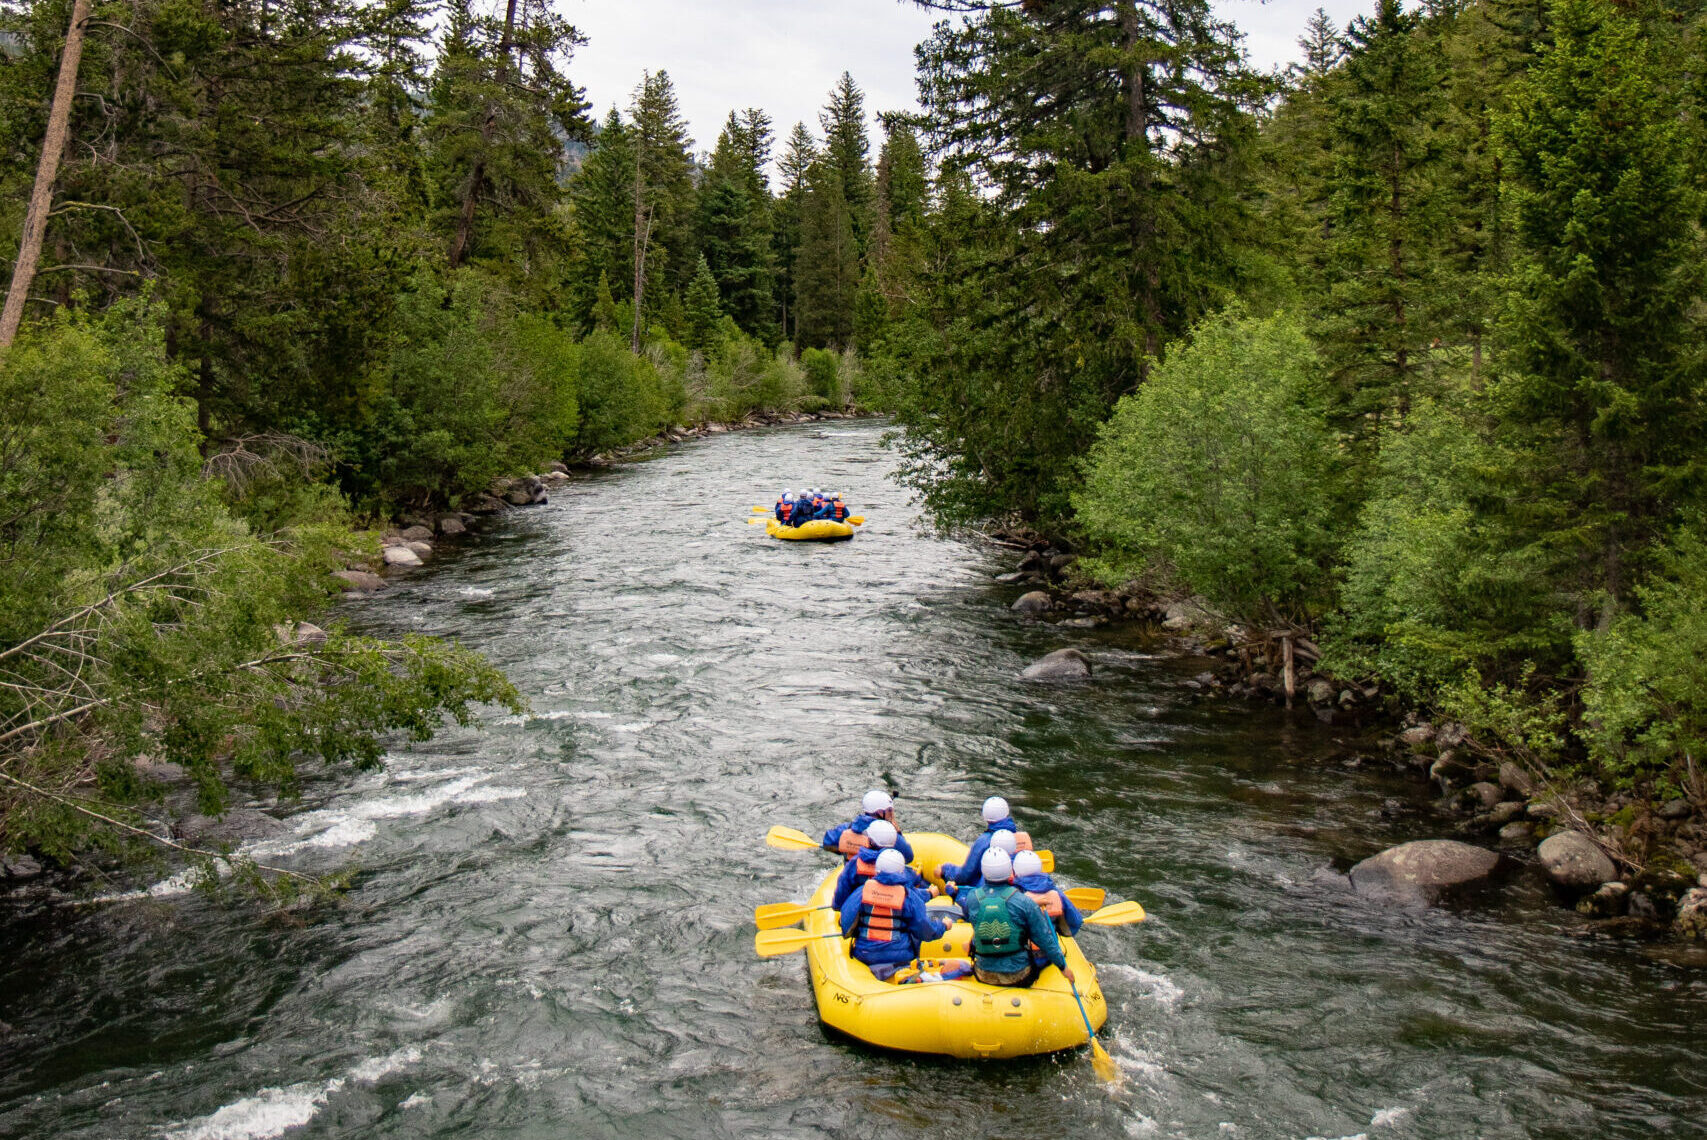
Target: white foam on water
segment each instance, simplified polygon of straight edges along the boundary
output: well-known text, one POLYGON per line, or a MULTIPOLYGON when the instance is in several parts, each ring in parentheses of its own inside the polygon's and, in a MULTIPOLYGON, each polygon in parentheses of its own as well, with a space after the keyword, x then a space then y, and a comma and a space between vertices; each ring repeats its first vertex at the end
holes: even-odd
POLYGON ((384 773, 386 782, 422 782, 435 779, 464 776, 483 773, 482 769, 465 765, 464 767, 407 769, 399 769, 387 768, 384 773))
POLYGON ((677 663, 683 659, 678 655, 667 653, 654 653, 646 656, 645 660, 653 664, 662 666, 677 663))
POLYGON ((653 727, 652 722, 633 722, 612 726, 612 731, 626 733, 639 733, 647 731, 653 727))
POLYGON ((279 1088, 263 1088, 253 1096, 241 1099, 164 1133, 167 1140, 268 1140, 311 1121, 331 1096, 342 1090, 348 1082, 371 1083, 420 1061, 423 1054, 419 1048, 407 1047, 388 1055, 359 1062, 344 1077, 334 1078, 317 1085, 305 1082, 279 1088))
POLYGON ((1154 1119, 1139 1113, 1135 1118, 1126 1122, 1124 1126, 1127 1136, 1138 1137, 1155 1136, 1159 1131, 1159 1125, 1154 1119))
POLYGON ((411 1095, 400 1103, 398 1107, 405 1110, 432 1104, 432 1098, 426 1094, 418 1092, 411 1095))
POLYGON ((1410 1115, 1410 1109, 1402 1106, 1384 1108, 1375 1112, 1370 1121, 1370 1127, 1382 1127, 1396 1125, 1405 1121, 1410 1115))
POLYGON ((1147 997, 1168 1008, 1175 1007, 1184 995, 1184 990, 1166 976, 1121 963, 1106 963, 1098 967, 1099 975, 1109 975, 1137 986, 1142 997, 1147 997))
POLYGON ((463 587, 458 590, 459 594, 466 597, 482 599, 493 597, 495 593, 493 589, 473 587, 463 587))
POLYGON ((613 719, 613 714, 608 712, 592 710, 588 710, 572 714, 581 719, 593 720, 598 719, 613 719))
POLYGON ((479 804, 496 802, 526 797, 529 793, 526 789, 500 786, 475 789, 456 801, 462 804, 479 804))

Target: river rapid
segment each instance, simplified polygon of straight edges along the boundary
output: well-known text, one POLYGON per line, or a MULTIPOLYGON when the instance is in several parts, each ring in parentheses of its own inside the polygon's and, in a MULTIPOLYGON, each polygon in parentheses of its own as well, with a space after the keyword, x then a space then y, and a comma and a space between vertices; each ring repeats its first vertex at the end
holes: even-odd
POLYGON ((1567 1137, 1707 1135, 1707 974, 1619 941, 1594 939, 1521 868, 1480 899, 1449 909, 1389 910, 1351 896, 1334 870, 1392 843, 1446 832, 1413 782, 1356 765, 1359 742, 1302 714, 1199 701, 1183 682, 1197 669, 1122 630, 1064 630, 1013 616, 1001 552, 932 535, 894 482, 880 424, 864 422, 711 436, 573 483, 373 598, 343 603, 348 622, 382 634, 447 634, 488 654, 514 678, 533 710, 392 752, 380 773, 312 773, 301 801, 267 806, 292 827, 255 852, 306 870, 355 869, 348 895, 306 917, 267 917, 160 885, 149 897, 11 914, 0 934, 0 1136, 248 1140, 301 1137, 1567 1137), (815 832, 849 815, 866 787, 892 788, 904 828, 974 834, 981 799, 998 791, 1057 856, 1059 877, 1143 902, 1149 922, 1081 934, 1110 1002, 1107 1044, 1127 1076, 1117 1094, 1098 1085, 1085 1054, 981 1065, 887 1055, 827 1037, 818 1027, 801 957, 757 960, 751 950, 755 904, 805 897, 831 860, 766 848, 760 838, 776 822, 815 832), (852 543, 785 545, 744 524, 750 507, 808 479, 841 490, 871 521, 852 543), (1063 644, 1085 648, 1098 667, 1090 685, 1040 687, 1016 678, 1024 663, 1063 644))

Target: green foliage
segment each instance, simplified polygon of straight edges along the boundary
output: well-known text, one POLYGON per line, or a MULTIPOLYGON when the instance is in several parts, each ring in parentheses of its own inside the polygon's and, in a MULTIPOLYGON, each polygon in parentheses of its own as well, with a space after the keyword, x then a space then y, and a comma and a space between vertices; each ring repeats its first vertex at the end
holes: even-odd
POLYGON ((1679 532, 1670 550, 1660 560, 1660 575, 1636 593, 1641 612, 1622 615, 1606 629, 1579 632, 1575 645, 1584 663, 1588 681, 1583 691, 1583 733, 1591 759, 1623 781, 1660 774, 1683 762, 1701 763, 1707 756, 1707 542, 1698 523, 1679 532))
POLYGON ((723 316, 719 303, 718 281, 713 277, 705 256, 701 255, 695 276, 689 285, 684 298, 686 325, 685 343, 690 349, 704 350, 716 339, 723 316))
POLYGON ((573 357, 580 403, 580 423, 571 448, 583 456, 608 451, 653 435, 667 425, 674 412, 657 365, 649 355, 636 356, 630 352, 626 338, 597 329, 578 345, 573 357))
POLYGON ((1163 568, 1221 612, 1245 621, 1310 620, 1332 600, 1331 574, 1339 493, 1327 430, 1317 406, 1321 366, 1298 321, 1286 316, 1254 318, 1234 309, 1200 323, 1187 343, 1175 345, 1137 394, 1122 399, 1086 460, 1085 487, 1074 499, 1084 529, 1106 552, 1103 568, 1121 578, 1142 567, 1163 568))
POLYGON ((474 271, 462 271, 445 284, 433 275, 418 275, 414 288, 397 299, 393 342, 371 432, 365 435, 350 489, 360 497, 414 503, 455 502, 513 471, 537 470, 563 453, 576 431, 578 415, 572 364, 574 341, 542 317, 517 313, 513 302, 491 280, 474 271))
POLYGON ((368 764, 378 762, 386 735, 400 730, 423 740, 447 717, 467 724, 477 703, 521 704, 512 687, 477 655, 426 638, 391 645, 334 631, 323 641, 290 637, 294 621, 324 608, 338 551, 356 543, 338 527, 306 524, 259 538, 226 509, 220 481, 204 477, 193 406, 171 393, 183 378, 167 357, 157 311, 122 304, 99 322, 64 318, 34 329, 0 361, 0 442, 7 516, 0 531, 0 848, 35 848, 63 858, 91 842, 112 842, 135 833, 135 808, 155 792, 131 763, 138 755, 183 765, 193 779, 203 811, 222 810, 232 780, 294 790, 301 758, 368 764))
POLYGON ((840 359, 836 353, 821 349, 807 349, 801 355, 801 367, 805 375, 810 393, 824 400, 828 404, 840 404, 842 400, 842 389, 840 373, 840 359))

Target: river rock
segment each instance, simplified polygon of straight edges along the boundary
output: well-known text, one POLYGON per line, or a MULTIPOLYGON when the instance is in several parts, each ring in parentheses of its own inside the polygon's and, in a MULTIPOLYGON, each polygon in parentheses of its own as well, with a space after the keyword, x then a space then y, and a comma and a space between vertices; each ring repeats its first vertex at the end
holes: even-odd
POLYGON ((384 588, 386 584, 383 578, 368 571, 350 570, 339 570, 332 573, 332 577, 344 583, 346 589, 362 591, 372 591, 384 588))
POLYGON ((1207 618, 1206 612, 1196 599, 1170 602, 1164 609, 1163 628, 1173 631, 1182 631, 1207 618))
POLYGON ((466 526, 459 515, 444 515, 437 520, 437 527, 440 534, 447 537, 460 535, 466 532, 466 526))
POLYGON ((1686 819, 1693 813, 1693 806, 1685 799, 1674 799, 1661 804, 1657 811, 1658 816, 1663 819, 1671 821, 1686 819))
POLYGON ((1104 623, 1104 618, 1093 615, 1068 619, 1058 624, 1066 628, 1085 629, 1096 628, 1104 623))
POLYGON ((1591 918, 1609 918, 1622 916, 1629 887, 1621 882, 1613 881, 1602 884, 1594 893, 1583 898, 1576 905, 1577 912, 1591 918))
POLYGON ((1013 603, 1012 609, 1017 612, 1028 614, 1035 614, 1045 612, 1051 608, 1053 604, 1049 594, 1040 590, 1025 593, 1013 603))
POLYGON ((502 512, 505 508, 505 502, 492 494, 482 494, 475 497, 469 505, 470 512, 477 514, 492 514, 502 512))
POLYGON ((431 529, 424 525, 410 525, 401 532, 401 537, 405 545, 411 544, 415 542, 426 542, 434 536, 431 529))
POLYGON ((1527 846, 1533 839, 1533 825, 1525 820, 1513 820, 1502 825, 1498 832, 1498 838, 1501 844, 1527 846))
POLYGON ((1423 723, 1408 728, 1402 731, 1398 738, 1401 743, 1414 749, 1419 748, 1433 740, 1435 731, 1432 725, 1423 723))
POLYGON ((1029 572, 1015 571, 1014 572, 999 574, 994 577, 994 582, 1005 584, 1011 584, 1021 582, 1033 578, 1029 572))
POLYGON ((1513 761, 1505 761, 1500 764, 1498 771, 1498 780, 1501 786, 1521 798, 1528 798, 1534 794, 1534 782, 1528 774, 1513 761))
POLYGON ((1052 556, 1049 560, 1049 567, 1052 572, 1059 573, 1077 562, 1079 558, 1075 555, 1063 553, 1052 556))
POLYGON ((1432 902, 1445 891, 1484 879, 1496 868, 1500 858, 1496 852, 1453 840, 1419 840, 1396 846, 1360 862, 1350 872, 1352 884, 1360 893, 1403 901, 1432 902))
POLYGON ((301 622, 295 626, 288 639, 289 643, 298 646, 308 646, 324 644, 328 637, 326 631, 313 623, 301 622))
POLYGON ((1588 838, 1577 832, 1565 831, 1549 837, 1540 844, 1537 854, 1545 871, 1554 884, 1567 890, 1588 891, 1616 878, 1616 869, 1610 858, 1588 838))
POLYGON ((1484 809, 1491 809, 1500 803, 1502 798, 1502 792, 1499 786, 1490 782, 1480 781, 1470 785, 1465 791, 1465 796, 1474 803, 1484 809))
POLYGON ((1315 678, 1310 681, 1307 687, 1307 698, 1311 704, 1326 705, 1334 702, 1336 695, 1334 684, 1322 678, 1315 678))
POLYGON ((1454 784, 1460 782, 1473 774, 1473 770, 1467 765, 1459 761, 1454 753, 1448 752, 1435 760, 1430 766, 1429 777, 1439 785, 1443 793, 1450 790, 1454 784))
POLYGON ((1018 568, 1022 572, 1043 571, 1048 568, 1048 558, 1042 551, 1032 550, 1023 557, 1018 568))
POLYGON ((1680 901, 1673 931, 1682 938, 1707 941, 1707 887, 1696 887, 1687 892, 1680 901))
POLYGON ((403 546, 388 546, 382 551, 384 562, 389 566, 395 566, 416 567, 422 565, 420 557, 410 548, 403 546))
POLYGON ((39 861, 27 854, 19 854, 0 857, 0 871, 7 880, 26 880, 40 876, 43 872, 43 868, 39 861))
POLYGON ((423 560, 431 556, 433 552, 431 544, 424 541, 410 541, 405 546, 423 560))
POLYGON ((288 825, 256 809, 235 808, 227 812, 221 817, 193 814, 178 821, 173 828, 174 835, 184 842, 195 845, 239 843, 244 841, 275 836, 290 829, 288 825))
POLYGON ((555 473, 561 474, 567 476, 569 473, 568 467, 561 461, 553 461, 549 466, 549 470, 555 473))
POLYGON ((1021 674, 1022 679, 1037 681, 1083 680, 1091 675, 1091 662, 1087 655, 1075 648, 1064 648, 1050 653, 1025 668, 1021 674))

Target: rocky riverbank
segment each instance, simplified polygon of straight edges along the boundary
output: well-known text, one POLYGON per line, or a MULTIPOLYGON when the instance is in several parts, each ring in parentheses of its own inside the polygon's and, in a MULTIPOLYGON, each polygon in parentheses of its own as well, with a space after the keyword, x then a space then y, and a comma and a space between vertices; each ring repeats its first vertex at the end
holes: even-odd
MULTIPOLYGON (((1613 791, 1590 780, 1536 769, 1481 745, 1459 725, 1433 723, 1374 684, 1349 683, 1316 671, 1317 650, 1303 630, 1245 630, 1226 623, 1193 599, 1161 598, 1135 583, 1107 590, 1075 576, 1076 555, 1064 545, 1026 532, 982 536, 1020 556, 1016 569, 995 576, 1000 583, 1025 588, 1011 605, 1018 614, 1076 630, 1115 622, 1144 622, 1184 657, 1202 658, 1206 667, 1183 684, 1206 699, 1259 701, 1304 710, 1326 724, 1355 724, 1377 732, 1378 748, 1365 760, 1409 773, 1429 786, 1450 837, 1407 844, 1373 856, 1354 868, 1349 881, 1362 893, 1424 903, 1488 878, 1506 861, 1538 865, 1562 905, 1573 907, 1600 931, 1707 941, 1707 804, 1681 796, 1613 791)), ((1037 681, 1082 681, 1092 676, 1093 662, 1079 650, 1064 648, 1030 665, 1022 676, 1037 681)))

